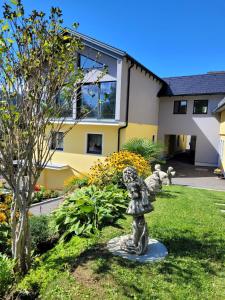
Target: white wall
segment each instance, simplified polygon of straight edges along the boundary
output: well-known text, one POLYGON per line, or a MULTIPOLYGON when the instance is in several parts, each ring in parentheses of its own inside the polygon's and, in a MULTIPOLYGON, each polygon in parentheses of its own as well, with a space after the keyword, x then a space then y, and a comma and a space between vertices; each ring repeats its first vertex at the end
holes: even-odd
POLYGON ((219 131, 219 122, 215 115, 211 113, 221 99, 224 98, 224 94, 220 96, 212 95, 204 96, 197 96, 177 97, 164 97, 160 98, 159 113, 159 132, 158 136, 159 140, 164 141, 164 136, 172 134, 179 135, 177 134, 194 135, 197 137, 196 144, 195 165, 217 165, 218 159, 219 131), (208 111, 207 115, 202 114, 193 114, 193 108, 194 100, 202 100, 208 100, 208 111), (174 100, 187 100, 187 114, 173 114, 174 100))

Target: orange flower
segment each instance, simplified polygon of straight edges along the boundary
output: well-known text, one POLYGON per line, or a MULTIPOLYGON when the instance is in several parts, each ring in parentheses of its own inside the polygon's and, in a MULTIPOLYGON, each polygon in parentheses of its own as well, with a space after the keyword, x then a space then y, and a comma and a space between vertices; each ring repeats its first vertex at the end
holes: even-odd
POLYGON ((0 223, 1 223, 5 222, 7 218, 5 214, 2 212, 0 212, 0 223))

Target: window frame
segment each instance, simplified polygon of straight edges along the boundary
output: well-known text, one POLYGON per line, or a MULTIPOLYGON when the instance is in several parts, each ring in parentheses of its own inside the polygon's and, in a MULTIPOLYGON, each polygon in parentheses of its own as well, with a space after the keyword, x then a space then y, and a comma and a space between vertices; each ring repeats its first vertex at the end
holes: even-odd
POLYGON ((198 100, 194 100, 193 105, 193 114, 198 115, 196 114, 203 115, 201 114, 206 115, 208 114, 208 107, 209 101, 206 99, 202 99, 198 100), (201 102, 202 101, 207 101, 207 108, 206 112, 199 113, 197 112, 198 113, 194 112, 195 108, 195 103, 197 102, 201 102))
POLYGON ((51 139, 50 150, 54 151, 58 151, 63 152, 64 150, 64 132, 60 131, 53 131, 52 134, 55 134, 55 137, 57 141, 57 134, 61 134, 63 135, 62 138, 62 145, 63 147, 61 148, 57 147, 53 148, 52 146, 53 144, 53 140, 52 142, 53 137, 51 137, 51 139))
MULTIPOLYGON (((181 115, 187 114, 187 105, 188 101, 186 100, 174 100, 173 110, 173 114, 183 114, 181 115), (182 102, 186 102, 185 112, 175 112, 175 103, 181 103, 182 102)), ((179 104, 179 110, 181 106, 179 104)))
POLYGON ((86 133, 85 146, 85 154, 90 155, 94 155, 101 156, 103 155, 104 143, 104 134, 101 132, 88 132, 86 133), (101 153, 94 153, 88 152, 88 136, 90 135, 101 135, 102 139, 101 144, 101 153))
MULTIPOLYGON (((79 114, 80 114, 79 110, 81 109, 82 105, 78 105, 80 104, 78 103, 82 101, 82 87, 85 86, 91 85, 98 86, 98 99, 100 96, 100 85, 106 83, 115 83, 115 88, 117 93, 117 80, 112 80, 108 81, 100 81, 96 84, 95 84, 92 82, 87 82, 81 85, 80 86, 78 90, 79 95, 78 97, 77 104, 79 104, 75 107, 77 107, 77 116, 79 120, 79 114)), ((96 118, 90 117, 89 118, 88 113, 85 119, 96 120, 115 120, 116 114, 116 92, 115 95, 115 105, 114 110, 115 110, 113 118, 105 118, 99 117, 101 111, 100 107, 100 103, 97 104, 97 114, 98 116, 96 118)))
POLYGON ((86 55, 79 53, 78 55, 78 59, 77 64, 79 68, 83 69, 83 70, 88 72, 89 71, 95 69, 100 70, 104 69, 105 66, 106 65, 96 60, 91 58, 92 57, 89 57, 86 55), (91 67, 89 68, 81 66, 81 56, 86 57, 84 58, 89 59, 99 64, 101 64, 101 67, 91 67))

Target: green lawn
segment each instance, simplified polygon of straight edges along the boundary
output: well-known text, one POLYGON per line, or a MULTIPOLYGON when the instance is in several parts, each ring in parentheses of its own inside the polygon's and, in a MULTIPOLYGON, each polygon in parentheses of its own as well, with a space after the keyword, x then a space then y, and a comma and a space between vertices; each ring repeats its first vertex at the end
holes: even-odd
POLYGON ((147 216, 151 236, 161 241, 167 246, 169 253, 168 257, 163 261, 152 264, 140 264, 128 261, 118 257, 114 257, 104 249, 104 245, 110 238, 130 232, 131 219, 121 220, 118 227, 108 227, 98 236, 88 239, 74 237, 69 243, 58 245, 43 258, 20 285, 20 288, 39 290, 41 299, 64 299, 170 299, 202 299, 225 299, 225 214, 221 213, 219 207, 213 203, 218 202, 225 203, 225 193, 172 186, 173 187, 165 187, 163 192, 157 197, 157 201, 154 203, 155 211, 147 216))

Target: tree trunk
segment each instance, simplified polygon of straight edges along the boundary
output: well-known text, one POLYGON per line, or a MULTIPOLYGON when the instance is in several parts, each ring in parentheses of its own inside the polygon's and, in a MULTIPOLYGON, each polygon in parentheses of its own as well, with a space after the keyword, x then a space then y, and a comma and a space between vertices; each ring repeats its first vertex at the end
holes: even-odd
POLYGON ((22 274, 26 274, 29 269, 30 265, 30 258, 31 250, 30 243, 31 239, 30 239, 29 212, 29 207, 28 203, 30 203, 29 199, 26 197, 25 193, 18 193, 14 195, 11 212, 11 219, 12 241, 12 255, 15 262, 15 272, 22 274))

